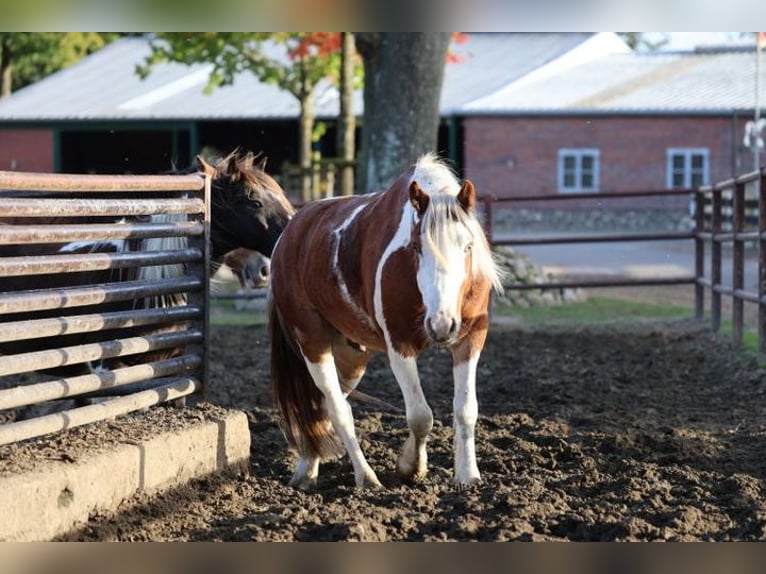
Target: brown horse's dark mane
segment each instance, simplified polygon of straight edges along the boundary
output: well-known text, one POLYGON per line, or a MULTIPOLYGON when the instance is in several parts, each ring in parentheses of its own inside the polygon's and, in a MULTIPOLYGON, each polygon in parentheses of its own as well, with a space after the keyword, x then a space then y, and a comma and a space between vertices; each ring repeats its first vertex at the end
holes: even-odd
POLYGON ((228 179, 232 183, 241 182, 246 186, 249 199, 253 199, 254 190, 262 189, 271 192, 282 199, 283 206, 290 208, 290 212, 294 214, 294 209, 287 199, 282 189, 276 180, 269 175, 265 170, 267 159, 263 154, 250 152, 244 153, 239 149, 235 150, 215 162, 215 167, 221 177, 228 179))

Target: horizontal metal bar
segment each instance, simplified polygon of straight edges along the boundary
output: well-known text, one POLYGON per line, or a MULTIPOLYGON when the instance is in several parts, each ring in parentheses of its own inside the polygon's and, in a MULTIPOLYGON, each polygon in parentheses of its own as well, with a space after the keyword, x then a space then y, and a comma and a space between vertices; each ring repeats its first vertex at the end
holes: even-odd
POLYGON ((731 190, 735 187, 737 183, 735 179, 728 179, 717 183, 712 186, 712 191, 717 193, 724 191, 731 190))
POLYGON ((201 388, 199 381, 192 377, 178 377, 169 380, 168 383, 157 388, 83 407, 77 408, 23 421, 0 425, 0 445, 7 444, 56 432, 115 417, 190 395, 201 388))
POLYGON ((183 306, 125 311, 66 316, 51 318, 15 321, 0 324, 0 343, 6 342, 75 334, 104 330, 125 328, 186 321, 200 318, 204 316, 203 311, 198 307, 183 306))
POLYGON ((66 308, 141 298, 145 297, 200 290, 202 286, 201 280, 192 276, 155 281, 150 283, 139 281, 130 281, 69 288, 20 291, 0 293, 0 314, 66 308))
POLYGON ((204 224, 197 222, 178 222, 176 223, 126 223, 104 224, 84 224, 80 225, 72 224, 30 225, 0 225, 0 245, 43 243, 69 243, 75 241, 102 241, 118 239, 140 239, 154 237, 185 237, 198 236, 204 234, 204 224))
POLYGON ((493 245, 537 245, 583 243, 609 242, 647 241, 670 240, 687 240, 696 237, 693 231, 687 232, 645 233, 615 234, 587 234, 528 237, 514 236, 501 239, 493 238, 493 245))
POLYGON ((108 175, 86 174, 61 174, 0 171, 0 189, 9 190, 89 192, 133 192, 182 191, 200 191, 204 186, 204 178, 198 174, 170 175, 108 175))
POLYGON ((62 254, 31 257, 27 256, 0 258, 0 277, 36 275, 58 273, 70 273, 105 270, 116 268, 133 268, 145 266, 171 265, 197 261, 203 258, 203 253, 198 249, 183 249, 179 250, 147 251, 143 252, 66 254, 62 254))
POLYGON ((733 295, 734 291, 732 287, 729 287, 722 284, 716 284, 711 286, 712 290, 717 293, 730 296, 733 295))
POLYGON ((144 337, 131 337, 46 350, 0 356, 0 376, 29 372, 76 364, 103 359, 131 355, 198 342, 202 340, 203 334, 197 330, 151 334, 144 337))
POLYGON ((741 175, 736 178, 736 183, 743 184, 750 183, 756 181, 760 177, 762 170, 758 170, 741 175))
POLYGON ((746 241, 750 240, 752 241, 757 240, 761 237, 761 233, 755 231, 751 232, 726 232, 722 233, 702 232, 695 233, 696 238, 710 241, 711 240, 717 242, 724 243, 736 241, 746 241))
MULTIPOLYGON (((701 277, 696 280, 697 284, 710 289, 714 292, 733 297, 734 298, 754 303, 759 303, 759 296, 757 293, 741 289, 734 289, 731 287, 720 284, 714 284, 709 278, 701 277)), ((762 303, 766 303, 766 296, 761 301, 762 303)))
POLYGON ((741 289, 737 289, 732 293, 735 298, 754 303, 758 303, 759 299, 759 295, 757 293, 741 289))
POLYGON ((106 216, 128 216, 166 214, 195 214, 204 213, 204 202, 199 199, 102 199, 76 199, 0 198, 0 217, 43 217, 106 216))
POLYGON ((509 290, 528 290, 539 289, 543 290, 552 289, 586 288, 605 287, 630 287, 649 286, 672 285, 695 284, 696 278, 692 276, 680 276, 674 277, 647 279, 628 278, 624 279, 607 279, 577 280, 528 284, 524 284, 518 283, 514 284, 504 285, 504 289, 509 290))
POLYGON ((267 289, 254 289, 241 293, 211 293, 211 299, 224 300, 240 300, 261 299, 266 298, 268 293, 267 289))
MULTIPOLYGON (((654 190, 639 190, 620 192, 606 192, 580 193, 549 195, 535 196, 537 195, 522 195, 510 197, 492 197, 491 200, 494 203, 542 201, 555 201, 600 199, 617 199, 643 197, 664 197, 688 195, 694 194, 695 189, 684 189, 672 188, 674 189, 654 190)), ((485 201, 488 197, 480 196, 477 201, 485 201)))
POLYGON ((185 356, 122 368, 111 371, 100 372, 29 385, 0 390, 0 410, 15 408, 47 401, 57 400, 112 389, 127 393, 126 385, 176 374, 199 367, 202 363, 202 358, 197 355, 185 355, 185 356))

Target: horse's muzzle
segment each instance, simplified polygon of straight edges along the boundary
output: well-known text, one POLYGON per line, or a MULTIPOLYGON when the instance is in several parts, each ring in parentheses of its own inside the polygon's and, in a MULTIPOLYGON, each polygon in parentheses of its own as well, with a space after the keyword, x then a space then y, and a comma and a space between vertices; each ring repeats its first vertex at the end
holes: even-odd
POLYGON ((442 345, 452 342, 456 337, 459 330, 460 324, 455 318, 443 313, 439 313, 431 317, 427 317, 424 322, 427 335, 434 343, 442 345))

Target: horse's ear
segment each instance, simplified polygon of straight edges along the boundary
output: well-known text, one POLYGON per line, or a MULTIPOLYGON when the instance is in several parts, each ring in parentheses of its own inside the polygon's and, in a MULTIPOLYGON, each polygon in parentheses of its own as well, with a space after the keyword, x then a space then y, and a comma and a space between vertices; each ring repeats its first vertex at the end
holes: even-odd
POLYGON ((266 166, 268 157, 262 156, 259 160, 256 166, 255 165, 256 169, 257 169, 261 171, 265 171, 266 166))
POLYGON ((475 190, 474 186, 470 180, 465 180, 457 196, 457 201, 463 208, 467 212, 471 211, 475 204, 475 190))
POLYGON ((429 204, 430 198, 428 194, 420 188, 417 182, 413 181, 410 185, 409 192, 410 198, 410 202, 421 217, 426 210, 429 204))
POLYGON ((206 162, 204 158, 200 155, 196 155, 196 162, 198 171, 203 173, 211 177, 216 177, 217 171, 213 166, 206 162))

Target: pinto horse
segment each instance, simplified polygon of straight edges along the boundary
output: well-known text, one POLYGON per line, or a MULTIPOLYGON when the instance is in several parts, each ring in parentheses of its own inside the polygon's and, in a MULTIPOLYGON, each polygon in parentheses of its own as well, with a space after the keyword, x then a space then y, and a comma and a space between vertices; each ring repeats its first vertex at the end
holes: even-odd
POLYGON ((477 364, 488 330, 488 307, 492 288, 502 290, 499 272, 475 210, 475 188, 468 179, 461 185, 448 167, 433 154, 424 155, 384 193, 322 200, 305 205, 287 226, 274 251, 271 263, 270 323, 272 388, 287 440, 299 456, 290 484, 302 489, 315 488, 320 461, 342 454, 337 436, 351 459, 357 487, 381 485, 360 449, 347 396, 358 385, 373 351, 385 351, 404 398, 409 435, 396 465, 399 476, 420 481, 427 473, 426 439, 433 425, 433 416, 422 391, 416 363, 417 356, 432 343, 450 349, 453 360, 454 390, 454 481, 461 487, 481 480, 475 457, 474 430, 478 415, 475 383, 477 364))
MULTIPOLYGON (((197 170, 211 177, 211 266, 218 266, 239 247, 268 256, 294 211, 278 183, 266 173, 255 155, 235 152, 211 164, 197 157, 197 170)), ((29 289, 32 282, 35 288, 56 288, 137 280, 150 281, 182 274, 181 263, 125 269, 109 269, 87 272, 40 275, 32 279, 22 276, 0 277, 0 293, 29 289)), ((130 251, 150 252, 185 248, 187 239, 183 237, 156 238, 51 244, 0 245, 0 257, 84 253, 124 253, 130 251)), ((137 362, 170 357, 181 353, 183 349, 169 349, 110 361, 108 365, 76 364, 47 371, 59 375, 75 375, 105 368, 116 368, 137 362)), ((185 303, 185 295, 176 295, 169 298, 119 301, 94 308, 82 307, 79 312, 126 311, 137 308, 178 306, 185 303)), ((0 347, 1 354, 13 354, 45 349, 51 342, 43 338, 5 342, 0 347)), ((86 333, 76 336, 76 344, 100 341, 104 335, 86 333)), ((52 316, 55 312, 18 313, 14 320, 52 316)), ((70 223, 66 218, 35 218, 34 223, 70 223)), ((23 218, 1 218, 0 224, 22 225, 27 221, 23 218)), ((175 221, 178 216, 150 216, 151 223, 175 221)), ((162 330, 155 327, 135 330, 136 334, 143 335, 162 330)), ((240 272, 252 271, 247 265, 240 272)))

